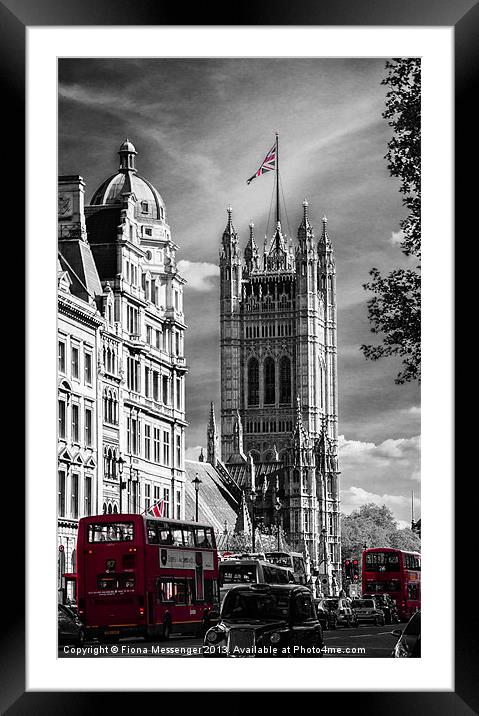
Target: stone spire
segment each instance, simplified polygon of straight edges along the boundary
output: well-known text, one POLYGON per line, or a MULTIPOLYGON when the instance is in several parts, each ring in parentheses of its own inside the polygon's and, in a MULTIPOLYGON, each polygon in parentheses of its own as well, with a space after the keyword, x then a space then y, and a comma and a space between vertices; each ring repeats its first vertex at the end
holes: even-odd
POLYGON ((298 238, 300 250, 309 250, 313 248, 314 232, 312 225, 309 219, 308 210, 309 205, 307 199, 305 198, 302 204, 303 208, 303 215, 302 220, 298 229, 298 238))
POLYGON ((219 458, 218 434, 216 426, 214 407, 214 403, 211 401, 209 420, 207 430, 207 462, 211 464, 215 467, 219 458))
POLYGON ((249 239, 244 251, 244 255, 246 267, 249 273, 254 270, 257 270, 259 267, 258 258, 259 260, 259 252, 258 247, 255 240, 254 227, 254 223, 252 219, 249 225, 250 229, 250 234, 249 239))

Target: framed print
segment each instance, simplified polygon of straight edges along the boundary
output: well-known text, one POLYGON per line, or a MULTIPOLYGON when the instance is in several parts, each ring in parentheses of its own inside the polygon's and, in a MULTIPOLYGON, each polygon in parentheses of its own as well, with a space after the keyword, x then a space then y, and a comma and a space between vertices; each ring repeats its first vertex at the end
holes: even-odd
POLYGON ((179 691, 189 704, 199 691, 315 691, 322 692, 367 691, 372 710, 402 708, 410 704, 465 713, 478 702, 470 669, 461 658, 468 645, 460 623, 453 624, 452 409, 452 91, 455 70, 456 110, 465 109, 476 53, 477 7, 421 6, 406 18, 369 8, 299 9, 295 19, 278 9, 271 17, 241 15, 224 23, 178 24, 172 10, 118 7, 113 18, 101 4, 89 11, 64 5, 58 12, 11 3, 1 5, 14 130, 26 116, 26 531, 26 611, 5 635, 5 711, 61 710, 74 693, 79 713, 111 691, 179 691), (387 271, 418 272, 418 252, 403 249, 409 235, 407 189, 397 169, 398 105, 387 114, 406 70, 410 74, 400 102, 409 103, 409 86, 420 78, 416 190, 421 185, 422 289, 414 321, 424 369, 418 387, 419 360, 410 353, 379 351, 375 335, 385 327, 372 298, 387 271), (420 659, 390 660, 410 648, 406 626, 419 610, 424 592, 420 659), (206 656, 285 656, 235 662, 206 656))

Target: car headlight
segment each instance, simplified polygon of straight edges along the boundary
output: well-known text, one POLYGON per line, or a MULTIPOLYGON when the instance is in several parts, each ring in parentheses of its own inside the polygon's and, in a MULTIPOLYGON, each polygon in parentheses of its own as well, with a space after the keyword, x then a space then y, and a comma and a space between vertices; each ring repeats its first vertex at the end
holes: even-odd
POLYGON ((211 643, 213 643, 218 640, 219 636, 219 635, 215 630, 211 630, 207 633, 206 638, 206 640, 211 643))
POLYGON ((274 644, 278 643, 280 641, 281 637, 281 636, 279 632, 275 632, 270 635, 270 642, 274 644))

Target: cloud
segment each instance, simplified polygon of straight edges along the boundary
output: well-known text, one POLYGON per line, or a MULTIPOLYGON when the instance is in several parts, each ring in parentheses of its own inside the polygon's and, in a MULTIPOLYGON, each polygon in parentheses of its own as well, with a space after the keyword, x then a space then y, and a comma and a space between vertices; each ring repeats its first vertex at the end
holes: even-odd
POLYGON ((412 406, 409 408, 403 409, 403 411, 402 412, 413 415, 420 415, 421 413, 421 407, 419 406, 412 406))
POLYGON ((186 260, 180 260, 178 263, 178 269, 181 275, 185 277, 188 283, 188 288, 198 291, 205 292, 212 290, 216 286, 211 279, 219 275, 220 272, 219 267, 213 264, 204 262, 194 262, 186 260))
POLYGON ((396 245, 401 244, 404 239, 405 238, 404 233, 401 229, 400 231, 396 232, 393 231, 391 234, 390 241, 393 245, 396 245))
POLYGON ((206 450, 200 445, 197 446, 191 447, 186 449, 185 454, 185 459, 187 460, 198 461, 198 458, 202 450, 206 458, 206 450))
MULTIPOLYGON (((404 517, 410 512, 411 500, 409 495, 382 494, 371 492, 357 486, 351 486, 350 488, 341 491, 341 511, 348 514, 365 504, 374 503, 380 505, 386 505, 393 513, 396 517, 397 521, 404 526, 408 526, 411 524, 404 517), (397 517, 399 513, 403 517, 397 517)), ((420 499, 415 497, 415 507, 419 512, 420 504, 420 499)))
POLYGON ((409 438, 389 438, 377 444, 358 440, 348 440, 343 434, 339 438, 339 458, 341 474, 341 511, 348 513, 360 506, 372 502, 380 505, 385 504, 391 509, 396 519, 406 521, 410 519, 411 489, 414 488, 415 496, 415 507, 419 507, 420 502, 417 496, 420 479, 420 435, 409 438))

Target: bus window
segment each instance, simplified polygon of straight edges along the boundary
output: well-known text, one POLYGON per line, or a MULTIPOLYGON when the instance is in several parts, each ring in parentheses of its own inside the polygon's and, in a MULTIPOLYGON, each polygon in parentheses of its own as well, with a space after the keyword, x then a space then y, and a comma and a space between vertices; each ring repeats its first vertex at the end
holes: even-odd
POLYGON ((375 571, 379 572, 384 571, 400 571, 399 556, 397 553, 380 552, 371 552, 366 554, 365 561, 365 567, 366 571, 375 571))
POLYGON ((170 525, 171 534, 172 538, 171 544, 174 546, 182 546, 183 544, 183 535, 181 526, 178 527, 173 525, 170 525))
POLYGON ((147 520, 147 538, 149 544, 159 544, 159 540, 157 528, 157 524, 151 520, 147 520))
POLYGON ((196 543, 198 547, 205 547, 209 548, 213 547, 213 544, 211 530, 208 528, 199 527, 194 529, 196 534, 196 543))
POLYGON ((179 605, 184 605, 191 603, 192 591, 192 587, 191 580, 169 578, 157 580, 157 603, 173 603, 179 605))
POLYGON ((418 592, 417 585, 413 584, 408 584, 407 588, 408 592, 408 598, 412 600, 417 600, 418 598, 418 592))
POLYGON ((171 534, 170 529, 168 524, 159 524, 157 527, 157 532, 158 536, 159 544, 166 545, 172 544, 173 539, 171 534))
POLYGON ((92 523, 88 525, 88 540, 90 543, 95 542, 111 541, 120 542, 133 540, 133 522, 110 522, 108 523, 92 523))
POLYGON ((195 541, 193 528, 191 526, 183 525, 183 541, 185 546, 190 547, 195 547, 195 541))
POLYGON ((305 572, 305 568, 304 559, 301 557, 293 556, 293 567, 294 571, 300 574, 304 574, 305 572))
POLYGON ((219 577, 220 587, 226 584, 257 583, 257 566, 255 565, 242 564, 230 565, 226 562, 219 565, 219 577))
POLYGON ((218 585, 216 579, 205 579, 204 586, 204 599, 207 603, 211 603, 215 604, 219 602, 218 591, 218 585))

